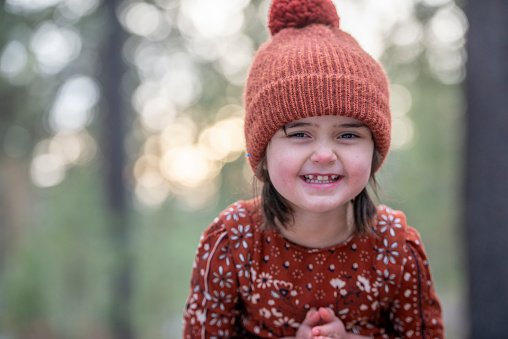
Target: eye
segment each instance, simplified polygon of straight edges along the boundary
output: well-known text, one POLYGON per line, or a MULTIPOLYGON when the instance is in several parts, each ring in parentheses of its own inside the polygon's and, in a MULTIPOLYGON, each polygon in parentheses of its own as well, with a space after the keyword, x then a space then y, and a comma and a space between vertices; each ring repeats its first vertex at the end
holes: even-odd
POLYGON ((353 139, 358 137, 359 136, 353 133, 344 133, 339 136, 340 139, 353 139))
POLYGON ((283 125, 282 130, 287 138, 306 138, 310 136, 307 133, 299 131, 288 132, 286 129, 286 126, 284 126, 283 125))
POLYGON ((309 135, 303 132, 297 132, 293 133, 287 134, 285 135, 289 138, 304 138, 309 137, 309 135))

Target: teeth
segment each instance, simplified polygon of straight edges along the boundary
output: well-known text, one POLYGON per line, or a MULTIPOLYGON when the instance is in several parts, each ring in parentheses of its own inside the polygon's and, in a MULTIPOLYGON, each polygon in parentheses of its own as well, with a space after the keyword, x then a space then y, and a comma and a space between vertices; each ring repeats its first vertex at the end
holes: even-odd
POLYGON ((329 175, 331 176, 325 175, 305 175, 304 178, 306 182, 311 183, 330 183, 336 181, 339 177, 339 175, 329 175))

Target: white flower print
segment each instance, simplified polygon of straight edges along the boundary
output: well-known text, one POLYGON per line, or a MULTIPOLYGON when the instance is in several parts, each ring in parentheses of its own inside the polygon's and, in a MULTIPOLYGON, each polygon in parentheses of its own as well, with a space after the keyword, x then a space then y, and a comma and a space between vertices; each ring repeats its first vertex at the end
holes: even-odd
POLYGON ((383 264, 387 265, 390 261, 393 264, 397 263, 396 262, 395 257, 399 257, 400 252, 395 250, 398 246, 398 242, 395 242, 390 245, 389 244, 387 238, 383 238, 383 248, 379 248, 378 251, 379 253, 376 258, 378 260, 382 260, 383 264))
POLYGON ((277 258, 280 254, 280 252, 279 248, 274 246, 275 247, 272 247, 270 251, 271 257, 277 258))
POLYGON ((264 288, 269 288, 272 284, 273 283, 272 276, 265 272, 261 272, 261 273, 256 281, 258 286, 256 287, 266 289, 264 288))
POLYGON ((395 232, 394 228, 402 228, 401 222, 401 218, 394 218, 393 214, 386 215, 382 214, 384 215, 381 215, 382 220, 379 222, 379 226, 381 226, 380 231, 380 233, 383 233, 387 231, 392 237, 395 236, 395 232))
POLYGON ((339 253, 337 257, 338 261, 341 263, 345 263, 348 258, 347 254, 346 254, 343 252, 339 252, 339 253))
POLYGON ((277 276, 280 272, 280 270, 278 266, 274 264, 272 264, 270 268, 270 272, 273 276, 277 276))
POLYGON ((205 323, 206 319, 206 311, 204 310, 197 310, 196 313, 196 317, 199 323, 201 324, 205 323))
POLYGON ((228 247, 221 247, 220 250, 221 253, 220 254, 218 257, 219 260, 224 260, 224 258, 226 262, 226 266, 229 266, 230 264, 229 253, 228 249, 229 245, 228 247))
POLYGON ((271 317, 271 311, 266 308, 263 308, 259 309, 259 311, 260 315, 268 319, 269 318, 271 317))
POLYGON ((194 315, 196 310, 198 306, 194 299, 191 299, 186 308, 185 312, 189 315, 194 315))
POLYGON ((249 238, 254 236, 253 235, 250 231, 251 229, 250 225, 244 226, 239 224, 237 229, 233 228, 230 230, 235 234, 230 237, 230 239, 234 242, 236 242, 234 246, 235 249, 237 249, 241 246, 246 249, 248 248, 248 244, 245 238, 249 238))
POLYGON ((317 290, 315 294, 315 298, 318 300, 320 300, 324 299, 325 295, 325 291, 322 289, 318 290, 317 290))
POLYGON ((250 300, 252 296, 251 295, 251 289, 248 287, 250 286, 242 285, 239 291, 243 297, 247 298, 247 300, 250 300))
POLYGON ((346 282, 338 278, 337 278, 330 280, 330 284, 336 289, 342 289, 346 284, 346 282))
POLYGON ((315 280, 318 284, 323 282, 325 280, 325 276, 324 273, 320 272, 318 272, 314 277, 315 280))
POLYGON ((326 259, 326 258, 325 254, 321 253, 319 253, 315 258, 316 264, 320 265, 324 264, 324 263, 326 259))
POLYGON ((380 287, 384 287, 385 292, 389 294, 389 285, 395 286, 395 281, 396 275, 389 272, 388 269, 386 269, 382 272, 378 270, 376 271, 378 276, 377 278, 377 282, 378 282, 380 287))
POLYGON ((362 291, 364 291, 370 294, 371 288, 369 280, 364 277, 360 275, 359 277, 358 275, 357 287, 362 291))
POLYGON ((212 304, 211 308, 217 308, 217 306, 220 310, 225 311, 225 304, 228 304, 232 302, 233 298, 231 295, 226 295, 225 291, 213 291, 213 296, 211 296, 212 304))
POLYGON ((204 260, 206 260, 210 254, 210 246, 207 242, 205 245, 204 243, 203 250, 206 252, 204 253, 203 254, 201 258, 204 260))
MULTIPOLYGON (((279 280, 274 280, 274 287, 276 291, 277 296, 287 297, 291 293, 293 288, 293 284, 290 282, 283 281, 279 280)), ((274 292, 275 291, 272 291, 272 297, 274 292)))
POLYGON ((259 293, 255 293, 257 294, 253 294, 251 297, 251 300, 253 304, 257 304, 261 299, 260 295, 259 293))
POLYGON ((364 262, 368 262, 370 257, 368 252, 363 250, 362 250, 359 255, 361 261, 364 262))
POLYGON ((301 325, 293 319, 286 316, 283 317, 278 319, 274 321, 274 325, 279 326, 277 327, 287 328, 291 327, 293 328, 297 328, 301 325))
POLYGON ((299 269, 295 269, 292 274, 294 278, 298 280, 302 278, 304 275, 303 271, 302 271, 299 269))
POLYGON ((245 276, 245 278, 249 279, 250 275, 250 259, 251 253, 249 252, 246 257, 241 253, 239 254, 239 258, 241 262, 241 263, 236 264, 235 266, 238 271, 238 276, 240 277, 245 276))
POLYGON ((210 316, 211 318, 210 323, 211 325, 215 325, 215 323, 217 327, 220 327, 225 319, 227 319, 228 318, 224 318, 219 314, 213 313, 212 312, 210 316))
POLYGON ((218 283, 221 288, 227 287, 231 287, 234 282, 235 281, 231 278, 233 274, 232 272, 227 272, 225 273, 223 268, 224 267, 220 266, 218 268, 218 272, 213 272, 213 283, 218 283))
POLYGON ((300 251, 296 251, 293 255, 294 261, 297 262, 302 262, 303 258, 304 258, 302 253, 300 251))
POLYGON ((230 220, 232 219, 236 221, 239 221, 239 217, 245 217, 246 214, 244 213, 246 212, 245 208, 242 208, 242 205, 237 203, 236 202, 234 207, 232 207, 228 208, 226 212, 225 211, 226 220, 230 220))
POLYGON ((228 329, 224 330, 219 330, 218 335, 220 336, 219 338, 229 337, 230 335, 230 333, 228 329))

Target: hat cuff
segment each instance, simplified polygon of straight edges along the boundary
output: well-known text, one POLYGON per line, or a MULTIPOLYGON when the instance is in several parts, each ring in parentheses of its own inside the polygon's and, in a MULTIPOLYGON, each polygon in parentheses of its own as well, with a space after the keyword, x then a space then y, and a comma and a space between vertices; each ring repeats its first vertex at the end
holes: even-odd
POLYGON ((251 167, 254 171, 259 163, 270 140, 277 131, 289 122, 307 117, 329 115, 338 115, 352 118, 362 121, 372 132, 376 147, 384 161, 390 147, 390 127, 389 98, 388 93, 384 93, 383 88, 387 88, 386 83, 376 87, 376 83, 356 76, 337 74, 304 74, 285 78, 270 82, 260 89, 250 102, 246 102, 245 130, 247 150, 251 167))

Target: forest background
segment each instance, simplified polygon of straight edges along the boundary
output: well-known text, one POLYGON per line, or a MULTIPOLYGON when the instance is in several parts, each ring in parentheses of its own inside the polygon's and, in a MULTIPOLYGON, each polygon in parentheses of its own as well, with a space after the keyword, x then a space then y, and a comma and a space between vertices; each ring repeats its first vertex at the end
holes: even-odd
MULTIPOLYGON (((180 338, 182 316, 196 247, 202 230, 232 201, 252 197, 252 174, 245 160, 241 96, 247 70, 255 50, 268 38, 266 23, 269 1, 253 0, 130 0, 5 0, 0 7, 0 338, 148 338, 180 338)), ((427 249, 438 293, 442 299, 448 338, 465 338, 466 282, 462 257, 463 236, 460 224, 464 117, 465 35, 469 25, 459 0, 335 0, 343 29, 353 35, 367 51, 383 64, 391 80, 391 103, 393 118, 393 148, 379 176, 381 202, 406 212, 410 224, 420 231, 427 249)))

